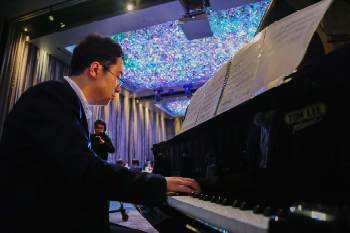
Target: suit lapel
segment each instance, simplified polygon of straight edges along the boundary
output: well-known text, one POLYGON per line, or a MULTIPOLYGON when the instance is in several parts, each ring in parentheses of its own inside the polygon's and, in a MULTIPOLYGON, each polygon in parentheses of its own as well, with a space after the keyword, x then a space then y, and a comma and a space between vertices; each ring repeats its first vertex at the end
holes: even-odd
POLYGON ((90 141, 89 135, 90 135, 89 133, 87 121, 84 109, 83 108, 82 104, 78 96, 75 92, 74 90, 69 83, 65 80, 63 81, 66 85, 70 86, 69 87, 74 93, 77 99, 79 106, 79 110, 77 107, 76 111, 77 109, 79 113, 79 123, 84 130, 86 135, 86 138, 90 141))

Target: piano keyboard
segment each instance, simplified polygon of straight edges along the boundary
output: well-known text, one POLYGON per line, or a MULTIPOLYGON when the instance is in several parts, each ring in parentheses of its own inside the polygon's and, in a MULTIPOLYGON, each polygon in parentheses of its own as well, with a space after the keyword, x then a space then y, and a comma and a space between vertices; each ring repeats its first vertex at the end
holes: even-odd
POLYGON ((194 198, 190 196, 168 196, 168 205, 175 207, 179 211, 197 219, 207 223, 221 229, 223 229, 229 232, 242 233, 268 233, 268 225, 270 218, 262 215, 253 213, 253 211, 241 210, 237 208, 229 206, 224 206, 220 204, 212 203, 208 201, 199 200, 198 198, 194 198))

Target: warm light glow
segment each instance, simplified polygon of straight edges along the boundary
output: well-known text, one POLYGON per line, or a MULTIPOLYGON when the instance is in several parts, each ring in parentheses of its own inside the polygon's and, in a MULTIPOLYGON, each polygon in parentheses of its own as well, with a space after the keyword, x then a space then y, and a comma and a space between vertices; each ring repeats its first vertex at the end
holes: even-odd
POLYGON ((27 28, 24 28, 24 31, 27 31, 27 28))
POLYGON ((53 16, 49 16, 49 19, 52 21, 54 21, 54 17, 53 16))
POLYGON ((278 221, 278 216, 275 216, 275 221, 278 221))
POLYGON ((133 7, 130 3, 127 7, 128 10, 132 10, 133 7))
POLYGON ((62 28, 66 26, 65 25, 64 23, 61 23, 61 26, 62 28))
POLYGON ((301 211, 302 210, 302 206, 300 205, 298 205, 298 210, 301 211))

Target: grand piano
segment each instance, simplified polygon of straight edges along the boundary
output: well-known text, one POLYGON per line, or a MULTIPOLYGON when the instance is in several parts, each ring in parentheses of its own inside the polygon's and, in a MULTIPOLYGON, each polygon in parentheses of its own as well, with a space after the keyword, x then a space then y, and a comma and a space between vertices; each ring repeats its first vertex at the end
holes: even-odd
MULTIPOLYGON (((171 163, 171 176, 181 176, 195 179, 201 186, 203 193, 189 195, 178 193, 168 196, 168 202, 161 206, 153 209, 152 217, 163 216, 162 220, 155 221, 154 227, 160 232, 235 232, 239 233, 254 232, 350 232, 350 199, 348 193, 350 182, 350 100, 349 96, 350 84, 350 44, 345 43, 327 54, 317 34, 315 34, 297 72, 285 77, 282 85, 271 89, 219 115, 176 136, 170 140, 154 145, 152 149, 155 157, 155 167, 161 153, 171 163)), ((258 31, 295 10, 288 2, 292 1, 277 0, 272 2, 262 21, 258 31)), ((345 36, 331 35, 328 41, 338 43, 348 40, 345 36)), ((329 19, 328 26, 333 23, 329 19)))

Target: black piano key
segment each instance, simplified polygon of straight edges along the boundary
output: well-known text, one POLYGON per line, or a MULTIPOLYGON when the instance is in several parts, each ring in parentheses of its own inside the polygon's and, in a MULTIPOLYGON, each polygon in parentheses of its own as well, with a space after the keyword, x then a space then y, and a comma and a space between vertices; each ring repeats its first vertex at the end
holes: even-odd
POLYGON ((233 200, 231 199, 226 198, 222 201, 221 205, 225 206, 229 206, 233 204, 233 200))
POLYGON ((241 206, 238 208, 241 210, 253 210, 254 207, 252 203, 250 202, 242 202, 241 206))
POLYGON ((204 196, 203 201, 210 201, 210 196, 209 195, 205 195, 205 198, 204 196))
POLYGON ((262 206, 258 204, 259 205, 255 205, 253 212, 255 214, 259 214, 263 213, 263 209, 264 211, 263 207, 264 206, 262 206))
POLYGON ((241 201, 236 199, 233 203, 232 206, 233 207, 241 207, 239 206, 243 203, 241 201))
POLYGON ((195 193, 193 196, 193 198, 199 198, 200 194, 201 193, 195 193))
POLYGON ((217 204, 221 204, 222 202, 222 200, 220 196, 219 196, 216 201, 215 203, 217 204))
POLYGON ((264 209, 263 214, 263 216, 271 216, 273 211, 272 212, 272 207, 268 206, 264 209))
POLYGON ((213 196, 210 201, 211 203, 215 203, 216 202, 216 198, 217 197, 213 196))

